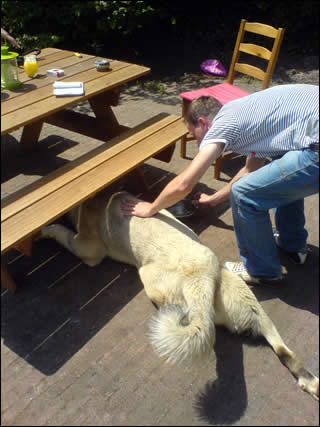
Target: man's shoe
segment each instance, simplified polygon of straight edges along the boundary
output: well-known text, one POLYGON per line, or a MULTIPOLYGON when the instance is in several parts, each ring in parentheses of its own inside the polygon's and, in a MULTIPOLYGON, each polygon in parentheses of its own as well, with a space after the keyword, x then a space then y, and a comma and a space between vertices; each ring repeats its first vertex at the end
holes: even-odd
POLYGON ((293 262, 296 264, 297 264, 301 265, 305 263, 307 256, 307 248, 304 249, 298 252, 290 252, 282 248, 279 244, 279 232, 274 227, 273 232, 273 234, 275 239, 276 245, 283 251, 284 251, 291 260, 293 262))
POLYGON ((250 275, 242 262, 227 262, 224 264, 224 268, 229 271, 237 275, 242 278, 245 282, 249 283, 258 284, 263 284, 276 285, 278 281, 279 283, 283 278, 282 274, 276 278, 272 278, 256 277, 250 275))

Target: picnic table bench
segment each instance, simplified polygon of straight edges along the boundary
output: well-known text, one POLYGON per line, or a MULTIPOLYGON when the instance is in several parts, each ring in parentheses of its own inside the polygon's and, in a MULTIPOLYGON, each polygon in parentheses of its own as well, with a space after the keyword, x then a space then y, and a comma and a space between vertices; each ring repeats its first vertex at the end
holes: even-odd
MULTIPOLYGON (((131 129, 127 130, 86 154, 72 161, 28 186, 2 200, 1 209, 1 224, 2 228, 1 255, 13 247, 26 254, 31 256, 32 239, 42 228, 117 180, 136 169, 147 160, 155 156, 160 160, 170 161, 176 142, 181 139, 188 131, 181 116, 171 115, 163 113, 131 129)), ((2 264, 2 285, 13 291, 16 289, 16 285, 10 276, 4 264, 2 264)))

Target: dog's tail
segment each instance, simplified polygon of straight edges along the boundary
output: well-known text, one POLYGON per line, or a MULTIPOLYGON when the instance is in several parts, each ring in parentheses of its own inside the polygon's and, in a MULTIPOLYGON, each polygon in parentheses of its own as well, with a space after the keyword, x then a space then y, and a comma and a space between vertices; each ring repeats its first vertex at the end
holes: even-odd
POLYGON ((312 395, 315 399, 319 400, 319 379, 305 368, 301 362, 297 358, 295 354, 286 346, 271 319, 264 313, 265 317, 262 323, 262 328, 261 332, 272 347, 280 360, 298 380, 298 384, 301 389, 312 395))
POLYGON ((150 326, 150 338, 154 348, 160 355, 166 358, 168 362, 178 363, 187 360, 192 362, 207 357, 212 348, 215 341, 215 329, 213 315, 213 306, 209 312, 206 310, 203 311, 199 309, 195 311, 191 309, 185 309, 178 305, 168 305, 160 308, 157 314, 151 319, 150 326))

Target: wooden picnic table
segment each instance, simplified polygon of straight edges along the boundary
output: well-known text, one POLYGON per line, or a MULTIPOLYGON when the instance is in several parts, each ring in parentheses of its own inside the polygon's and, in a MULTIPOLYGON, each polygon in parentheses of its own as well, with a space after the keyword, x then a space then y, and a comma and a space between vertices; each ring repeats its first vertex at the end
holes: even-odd
POLYGON ((95 66, 96 56, 85 54, 75 55, 76 52, 52 48, 45 48, 37 57, 39 68, 37 77, 32 79, 25 74, 23 66, 19 67, 19 79, 23 84, 18 88, 12 91, 6 90, 1 90, 1 136, 23 127, 21 142, 22 146, 27 149, 33 149, 38 141, 44 121, 48 123, 105 141, 118 135, 128 128, 119 124, 113 112, 111 107, 118 105, 121 86, 130 81, 148 74, 150 69, 140 65, 106 58, 110 63, 110 71, 97 71, 95 66), (84 83, 85 95, 79 96, 57 97, 53 95, 53 84, 56 80, 65 82, 80 81, 84 83), (87 100, 96 116, 94 117, 73 111, 67 108, 87 100), (65 75, 58 78, 47 74, 47 70, 53 68, 63 69, 65 75))
MULTIPOLYGON (((43 50, 38 57, 39 70, 38 77, 31 79, 25 73, 23 67, 19 68, 19 78, 24 84, 14 91, 5 90, 1 92, 1 135, 23 128, 20 144, 26 149, 34 149, 39 138, 43 123, 49 123, 106 142, 99 147, 71 162, 23 189, 1 200, 1 224, 3 235, 1 241, 1 254, 12 248, 31 256, 33 237, 44 226, 123 176, 133 173, 139 182, 148 190, 148 186, 140 169, 140 165, 152 157, 169 163, 174 150, 175 142, 180 139, 187 133, 187 129, 181 117, 167 114, 161 114, 131 129, 118 123, 111 107, 118 105, 121 86, 130 81, 148 74, 150 69, 140 65, 110 59, 110 71, 96 71, 95 62, 97 57, 85 54, 78 56, 72 51, 49 48, 43 50), (80 81, 84 83, 85 94, 81 96, 57 97, 53 95, 53 84, 56 80, 63 81, 80 81), (88 100, 95 117, 74 111, 67 108, 88 100), (58 78, 46 74, 47 70, 53 68, 63 69, 65 74, 58 78)), ((1 268, 1 284, 14 291, 17 287, 3 262, 1 268)))

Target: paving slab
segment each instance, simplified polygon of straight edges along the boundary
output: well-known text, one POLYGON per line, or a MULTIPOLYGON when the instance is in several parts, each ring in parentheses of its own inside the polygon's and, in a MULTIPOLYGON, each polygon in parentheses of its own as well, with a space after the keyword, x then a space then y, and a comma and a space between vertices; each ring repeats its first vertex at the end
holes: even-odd
MULTIPOLYGON (((147 335, 149 320, 156 310, 146 296, 136 271, 133 267, 107 259, 95 268, 88 267, 54 242, 47 240, 36 243, 32 257, 23 256, 13 250, 4 255, 9 270, 19 284, 19 291, 14 295, 2 290, 1 367, 1 407, 2 425, 11 426, 69 425, 204 426, 212 425, 283 426, 319 425, 319 407, 317 402, 298 388, 295 380, 263 339, 233 335, 223 328, 218 328, 216 344, 211 356, 201 364, 175 366, 165 363, 153 351, 147 335)), ((281 261, 288 271, 288 278, 282 286, 270 288, 252 288, 255 294, 276 325, 285 342, 314 374, 319 375, 319 285, 318 281, 319 245, 319 222, 318 195, 305 200, 309 250, 308 260, 304 266, 290 265, 284 254, 280 253, 281 261)), ((2 138, 2 196, 12 193, 96 146, 101 142, 45 124, 36 152, 25 155, 19 151, 20 130, 2 138)), ((187 89, 182 80, 165 82, 166 94, 149 91, 142 85, 128 85, 115 112, 122 124, 133 126, 160 112, 181 113, 181 104, 178 93, 193 88, 199 81, 189 82, 187 89)), ((217 255, 221 263, 227 260, 239 260, 229 203, 225 203, 212 211, 199 212, 185 221, 217 255)), ((154 160, 148 161, 143 167, 154 197, 168 181, 186 167, 196 152, 195 142, 188 145, 188 159, 180 159, 178 143, 173 158, 169 164, 154 160)), ((221 180, 213 180, 213 167, 209 168, 194 191, 214 192, 226 184, 243 163, 242 157, 224 163, 221 180)), ((91 115, 87 103, 77 107, 91 115)), ((212 84, 206 77, 199 75, 197 79, 212 84)))

